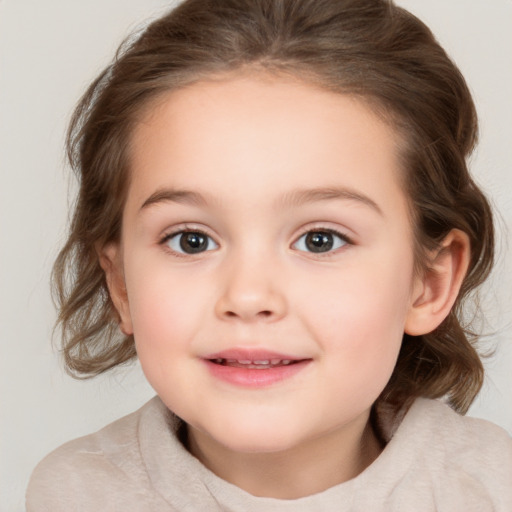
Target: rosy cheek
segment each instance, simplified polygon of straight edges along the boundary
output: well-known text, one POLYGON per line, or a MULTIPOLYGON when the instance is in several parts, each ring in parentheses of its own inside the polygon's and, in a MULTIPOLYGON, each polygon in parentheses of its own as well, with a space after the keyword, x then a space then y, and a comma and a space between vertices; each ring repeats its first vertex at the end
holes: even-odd
POLYGON ((191 278, 178 275, 171 275, 168 269, 158 269, 155 265, 152 272, 146 271, 144 278, 136 281, 133 296, 134 298, 130 305, 136 342, 140 347, 140 351, 147 349, 155 352, 155 358, 159 354, 163 357, 190 344, 204 315, 204 305, 197 287, 197 283, 191 278))
POLYGON ((405 296, 396 301, 396 293, 402 288, 391 276, 380 273, 358 272, 354 270, 336 281, 332 279, 328 282, 320 283, 316 294, 310 294, 304 304, 304 318, 308 318, 309 329, 317 333, 318 342, 325 350, 334 351, 355 362, 367 359, 374 360, 376 356, 386 357, 391 343, 391 359, 393 359, 396 346, 400 344, 403 331, 403 316, 406 301, 405 296))

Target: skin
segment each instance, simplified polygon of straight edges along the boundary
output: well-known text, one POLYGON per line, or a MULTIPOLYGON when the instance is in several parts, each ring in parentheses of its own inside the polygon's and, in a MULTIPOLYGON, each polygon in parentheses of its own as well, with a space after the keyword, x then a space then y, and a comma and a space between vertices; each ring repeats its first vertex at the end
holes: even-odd
POLYGON ((464 234, 454 230, 431 261, 437 277, 415 275, 412 230, 407 199, 401 187, 397 134, 363 103, 351 97, 332 93, 298 81, 253 74, 201 82, 165 95, 148 110, 134 130, 132 144, 132 177, 124 213, 121 243, 107 246, 100 257, 124 333, 133 334, 144 374, 166 405, 188 423, 189 450, 216 474, 255 495, 290 499, 312 494, 357 476, 377 457, 382 449, 368 423, 369 411, 393 372, 404 332, 419 334, 434 329, 449 312, 467 265, 468 244, 464 234), (208 371, 204 359, 207 355, 232 348, 262 348, 309 361, 295 376, 268 386, 249 388, 221 381, 208 371), (194 254, 180 253, 180 230, 198 230, 209 237, 207 250, 194 254), (305 233, 333 231, 334 250, 314 254, 305 243, 305 233))

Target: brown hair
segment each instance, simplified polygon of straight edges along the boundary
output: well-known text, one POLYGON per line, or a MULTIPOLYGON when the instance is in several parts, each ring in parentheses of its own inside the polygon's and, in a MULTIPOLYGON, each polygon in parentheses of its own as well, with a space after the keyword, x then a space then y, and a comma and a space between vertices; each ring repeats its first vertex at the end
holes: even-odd
POLYGON ((124 202, 129 182, 129 144, 131 129, 142 109, 162 93, 220 73, 254 67, 275 73, 286 73, 341 93, 354 94, 373 104, 404 137, 402 152, 406 189, 410 197, 418 262, 423 266, 425 251, 436 246, 452 228, 459 228, 470 236, 471 263, 454 308, 438 329, 418 338, 405 335, 395 372, 380 399, 397 406, 417 396, 433 397, 448 396, 451 406, 464 413, 482 386, 483 367, 472 343, 476 338, 462 326, 460 318, 463 301, 485 278, 492 267, 494 240, 490 206, 467 172, 466 160, 477 139, 477 119, 471 96, 462 75, 436 41, 429 29, 410 13, 385 0, 186 0, 170 13, 150 24, 138 37, 123 44, 111 65, 92 83, 76 109, 68 132, 68 156, 81 184, 68 239, 55 264, 53 277, 55 296, 60 308, 59 322, 63 332, 63 350, 68 370, 76 376, 93 376, 136 357, 133 338, 119 333, 117 313, 110 299, 96 249, 109 242, 119 240, 124 202))

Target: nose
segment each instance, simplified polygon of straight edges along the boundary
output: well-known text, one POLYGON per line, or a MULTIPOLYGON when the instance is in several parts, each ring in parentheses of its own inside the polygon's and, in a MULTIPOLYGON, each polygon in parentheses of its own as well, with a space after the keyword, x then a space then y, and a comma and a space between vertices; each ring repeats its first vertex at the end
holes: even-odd
POLYGON ((250 322, 259 322, 263 321, 270 322, 276 321, 284 317, 287 311, 287 304, 282 283, 276 270, 272 271, 271 261, 256 261, 252 258, 228 265, 224 272, 217 301, 215 307, 215 314, 223 320, 250 322))

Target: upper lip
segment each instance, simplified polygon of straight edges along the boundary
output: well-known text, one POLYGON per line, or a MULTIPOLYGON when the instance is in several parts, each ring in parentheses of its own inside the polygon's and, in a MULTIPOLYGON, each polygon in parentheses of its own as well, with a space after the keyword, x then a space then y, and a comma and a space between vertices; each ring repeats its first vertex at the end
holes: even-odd
POLYGON ((263 361, 282 360, 298 361, 299 360, 310 359, 303 357, 299 357, 288 354, 279 353, 274 351, 270 351, 265 349, 233 348, 214 353, 208 355, 203 359, 212 360, 222 359, 229 360, 259 362, 263 361))

